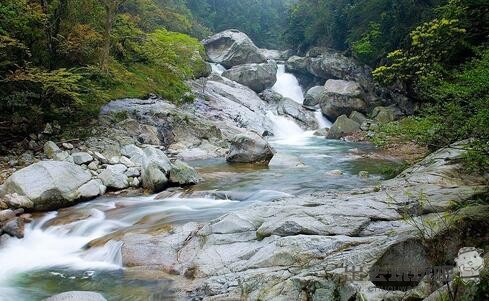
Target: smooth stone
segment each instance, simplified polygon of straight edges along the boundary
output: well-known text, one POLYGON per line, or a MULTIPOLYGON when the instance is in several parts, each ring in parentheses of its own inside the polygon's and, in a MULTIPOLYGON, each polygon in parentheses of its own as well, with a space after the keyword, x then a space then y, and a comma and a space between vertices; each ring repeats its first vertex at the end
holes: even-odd
POLYGON ((236 136, 230 141, 231 145, 230 150, 227 156, 226 155, 226 160, 231 163, 251 163, 268 164, 274 155, 274 151, 268 142, 259 135, 253 132, 248 132, 244 134, 240 134, 236 136))
POLYGON ((71 155, 73 158, 74 163, 80 165, 88 163, 92 161, 93 161, 93 157, 89 154, 86 152, 76 152, 71 155))
POLYGON ((33 202, 33 209, 38 210, 48 210, 65 207, 71 205, 80 198, 78 191, 79 186, 80 187, 91 179, 91 174, 83 169, 79 166, 69 162, 63 161, 43 161, 33 164, 16 172, 5 181, 5 194, 16 193, 25 196, 33 202))
POLYGON ((34 205, 32 201, 24 195, 20 195, 16 193, 11 193, 13 194, 6 194, 4 198, 6 202, 10 208, 16 208, 14 209, 21 208, 30 209, 34 207, 34 205))
POLYGON ((169 178, 170 182, 183 186, 186 185, 193 185, 199 183, 202 179, 194 168, 183 162, 177 159, 172 165, 169 178))
POLYGON ((48 298, 43 300, 44 301, 108 301, 100 294, 95 292, 83 291, 73 291, 69 292, 66 292, 52 296, 48 298))
POLYGON ((337 119, 330 129, 327 136, 328 139, 338 139, 353 133, 359 130, 360 130, 360 124, 350 119, 347 116, 343 115, 337 118, 337 119))
POLYGON ((104 185, 109 188, 120 189, 124 189, 129 186, 128 178, 124 173, 127 169, 126 165, 118 164, 116 165, 108 165, 107 168, 98 175, 99 179, 101 179, 104 185))
POLYGON ((47 157, 51 159, 54 158, 54 155, 62 150, 52 141, 47 141, 44 145, 44 153, 47 157))

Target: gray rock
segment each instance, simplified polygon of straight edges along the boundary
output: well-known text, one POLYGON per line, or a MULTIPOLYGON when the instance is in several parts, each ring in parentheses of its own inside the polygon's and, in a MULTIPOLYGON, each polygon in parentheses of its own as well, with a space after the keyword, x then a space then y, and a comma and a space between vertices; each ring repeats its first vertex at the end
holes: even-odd
POLYGON ((274 155, 274 151, 267 141, 257 134, 253 132, 248 132, 244 134, 239 134, 232 139, 231 144, 230 150, 227 156, 226 155, 226 160, 231 163, 251 163, 268 164, 274 155))
POLYGON ((341 115, 349 115, 354 111, 365 112, 367 109, 367 105, 363 98, 363 94, 362 89, 358 83, 350 81, 338 80, 328 80, 325 85, 325 89, 320 98, 320 106, 323 114, 331 120, 335 120, 341 115))
POLYGON ((121 148, 121 154, 129 158, 133 162, 139 164, 137 165, 142 165, 143 159, 145 157, 144 153, 142 149, 134 145, 127 145, 121 148))
POLYGON ((102 195, 106 192, 106 187, 100 179, 94 179, 85 184, 81 186, 78 190, 82 199, 91 199, 97 196, 102 195))
POLYGON ((146 147, 143 151, 144 155, 142 165, 142 180, 144 188, 153 192, 158 192, 163 190, 167 186, 168 182, 168 176, 170 171, 172 167, 170 162, 167 156, 160 150, 156 148, 152 147, 146 147))
POLYGON ((14 218, 15 218, 16 214, 13 210, 9 209, 5 209, 7 210, 1 210, 0 213, 0 223, 2 223, 14 218))
POLYGON ((51 141, 47 141, 44 145, 44 153, 47 157, 51 159, 54 158, 55 154, 61 151, 59 147, 53 142, 51 141))
POLYGON ((90 173, 84 170, 80 166, 64 161, 40 161, 16 172, 5 181, 5 193, 17 193, 20 195, 25 196, 33 202, 35 210, 49 210, 63 207, 71 205, 80 198, 78 188, 89 181, 91 177, 90 173))
POLYGON ((128 177, 139 177, 141 175, 140 168, 136 167, 130 167, 130 169, 129 167, 125 173, 128 177))
POLYGON ((140 182, 138 178, 132 178, 132 179, 131 181, 131 177, 129 183, 131 187, 138 188, 140 186, 140 182))
POLYGON ((15 218, 10 220, 6 222, 2 229, 4 233, 8 234, 13 237, 19 238, 23 238, 24 237, 25 223, 24 219, 21 217, 17 218, 15 218))
POLYGON ((398 119, 402 114, 398 108, 392 107, 375 107, 373 111, 372 112, 372 117, 373 117, 375 121, 382 123, 386 123, 394 121, 398 119))
POLYGON ((66 151, 60 151, 55 153, 52 159, 58 161, 65 161, 69 162, 74 163, 73 157, 66 151))
POLYGON ((93 171, 95 171, 99 169, 99 165, 97 161, 93 161, 88 164, 88 168, 93 171))
POLYGON ((303 104, 306 106, 315 106, 319 104, 321 95, 324 91, 324 86, 315 86, 311 88, 306 92, 306 93, 303 104))
POLYGON ((62 143, 63 148, 67 149, 68 150, 72 150, 74 148, 73 144, 69 143, 62 143))
POLYGON ((303 128, 310 130, 315 129, 318 127, 316 118, 313 111, 308 110, 300 104, 289 98, 284 97, 277 106, 277 113, 280 115, 285 115, 290 117, 303 128))
POLYGON ((297 56, 292 56, 287 60, 286 65, 286 70, 290 72, 299 73, 308 73, 307 69, 309 62, 310 61, 306 58, 297 56))
POLYGON ((107 158, 102 154, 99 152, 95 151, 93 154, 94 158, 103 164, 108 164, 109 162, 107 158))
POLYGON ((354 121, 360 124, 363 124, 366 120, 367 122, 367 117, 363 114, 359 112, 355 111, 354 111, 350 114, 349 118, 354 121))
POLYGON ((13 194, 6 194, 4 198, 10 209, 11 208, 17 209, 19 208, 32 209, 34 206, 33 202, 30 199, 23 195, 20 195, 16 193, 11 193, 13 194))
POLYGON ((108 301, 100 294, 95 292, 83 291, 73 291, 69 292, 66 292, 52 296, 48 298, 43 300, 44 301, 108 301))
POLYGON ((317 130, 313 133, 315 136, 326 137, 328 134, 330 129, 328 128, 325 128, 317 130))
POLYGON ((74 163, 80 165, 88 163, 92 161, 93 161, 93 157, 89 154, 85 152, 77 152, 72 154, 73 159, 74 163))
POLYGON ((279 93, 271 89, 267 89, 262 92, 259 95, 261 99, 268 103, 275 104, 280 102, 284 97, 279 93))
POLYGON ((274 85, 276 81, 277 65, 273 60, 269 62, 260 64, 248 64, 236 66, 229 69, 223 72, 222 76, 237 82, 246 86, 250 88, 254 91, 258 93, 263 91, 268 88, 270 88, 274 85))
POLYGON ((328 139, 338 139, 353 133, 359 130, 360 130, 360 124, 350 119, 346 116, 344 114, 337 118, 337 119, 330 129, 327 136, 328 139))
POLYGON ((126 165, 118 164, 116 165, 108 165, 106 169, 98 175, 99 179, 102 180, 103 184, 109 188, 118 189, 124 189, 129 186, 128 178, 124 173, 127 169, 126 165))
POLYGON ((177 159, 172 165, 169 178, 170 182, 181 186, 188 185, 193 185, 198 183, 203 179, 199 175, 196 170, 187 164, 177 159))
POLYGON ((135 165, 135 163, 131 161, 131 160, 124 156, 122 156, 119 161, 122 165, 123 164, 128 167, 134 167, 135 165))
POLYGON ((219 33, 203 41, 203 42, 207 55, 212 62, 220 64, 227 68, 230 68, 234 66, 250 63, 261 63, 266 61, 265 57, 261 52, 254 44, 249 37, 245 34, 236 30, 231 29, 219 33))

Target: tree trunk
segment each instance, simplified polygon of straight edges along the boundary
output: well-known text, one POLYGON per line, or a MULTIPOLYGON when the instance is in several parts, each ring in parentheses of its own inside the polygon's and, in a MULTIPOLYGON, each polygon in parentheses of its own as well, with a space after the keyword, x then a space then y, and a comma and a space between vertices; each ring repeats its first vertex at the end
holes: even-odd
POLYGON ((100 59, 100 64, 101 68, 104 72, 108 72, 108 65, 110 56, 111 38, 111 33, 116 9, 118 5, 110 0, 106 0, 104 4, 106 12, 105 21, 104 31, 103 36, 103 46, 100 59))

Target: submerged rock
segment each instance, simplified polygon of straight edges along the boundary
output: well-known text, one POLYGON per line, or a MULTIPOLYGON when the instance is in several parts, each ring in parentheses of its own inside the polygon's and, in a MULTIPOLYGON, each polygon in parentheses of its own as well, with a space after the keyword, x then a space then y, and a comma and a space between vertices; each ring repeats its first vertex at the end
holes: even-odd
POLYGON ((5 181, 5 194, 11 194, 16 193, 29 199, 33 204, 33 209, 38 210, 49 210, 63 207, 71 205, 80 199, 81 195, 78 189, 87 182, 91 180, 91 174, 75 164, 63 161, 40 161, 16 172, 5 181))
POLYGON ((226 158, 227 161, 233 163, 251 163, 268 164, 274 155, 274 151, 267 141, 257 134, 253 132, 248 132, 244 134, 239 134, 232 139, 231 144, 230 150, 226 158))
POLYGON ((267 60, 260 50, 246 34, 234 29, 230 29, 216 34, 213 36, 203 41, 203 42, 207 55, 212 62, 220 64, 227 68, 230 68, 234 66, 250 63, 261 63, 267 60))
POLYGON ((95 292, 83 291, 73 291, 69 292, 66 292, 59 294, 53 296, 43 300, 44 301, 108 301, 100 294, 95 292))
POLYGON ((328 139, 338 139, 353 133, 359 130, 360 130, 360 124, 350 119, 347 116, 343 115, 337 118, 337 119, 330 129, 327 136, 328 139))
POLYGON ((222 76, 237 82, 246 86, 250 88, 254 91, 258 93, 263 91, 268 88, 270 88, 276 83, 277 65, 274 61, 268 61, 270 62, 259 64, 248 64, 236 66, 223 72, 222 76))

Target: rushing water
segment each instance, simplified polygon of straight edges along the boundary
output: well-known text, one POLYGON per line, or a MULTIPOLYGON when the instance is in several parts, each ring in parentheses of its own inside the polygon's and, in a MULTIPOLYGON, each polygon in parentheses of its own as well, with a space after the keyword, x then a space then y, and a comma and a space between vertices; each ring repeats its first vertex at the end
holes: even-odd
POLYGON ((213 73, 214 72, 220 75, 222 75, 223 72, 226 71, 226 68, 223 66, 219 64, 215 63, 210 63, 213 73))
MULTIPOLYGON (((122 268, 121 243, 117 241, 117 236, 126 231, 145 231, 170 224, 180 224, 192 221, 204 222, 253 202, 266 202, 289 195, 298 195, 326 189, 346 190, 372 184, 382 179, 381 168, 392 163, 362 159, 362 154, 372 151, 371 146, 324 139, 304 130, 288 119, 269 112, 268 116, 273 123, 275 135, 270 141, 278 153, 267 168, 248 164, 229 165, 222 159, 191 162, 204 178, 203 182, 186 191, 180 190, 165 192, 163 196, 104 197, 69 208, 45 214, 27 227, 24 240, 9 240, 0 252, 0 301, 37 301, 56 293, 73 290, 86 290, 99 291, 109 300, 149 300, 151 296, 161 296, 150 300, 166 300, 171 282, 163 277, 150 279, 133 274, 131 270, 122 268), (357 175, 362 169, 371 172, 371 177, 366 179, 357 175), (107 236, 111 238, 95 243, 95 247, 87 249, 87 244, 107 236), (343 176, 330 175, 332 170, 342 170, 343 176)), ((278 81, 272 89, 302 104, 303 92, 294 76, 285 72, 284 65, 279 65, 278 81)), ((330 123, 319 112, 318 119, 321 127, 329 127, 330 123)), ((223 68, 213 64, 213 70, 220 73, 223 68)))

